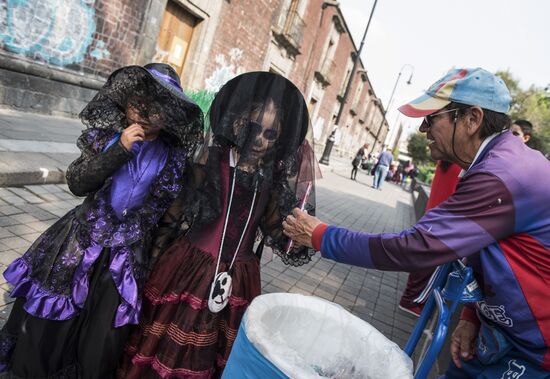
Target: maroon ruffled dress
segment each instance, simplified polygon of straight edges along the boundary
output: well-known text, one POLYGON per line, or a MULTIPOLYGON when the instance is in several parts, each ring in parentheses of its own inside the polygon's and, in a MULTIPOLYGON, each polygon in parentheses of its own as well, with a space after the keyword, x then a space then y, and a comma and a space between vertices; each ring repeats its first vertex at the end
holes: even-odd
POLYGON ((232 270, 233 289, 228 304, 220 313, 212 313, 207 306, 209 292, 216 270, 217 260, 226 214, 230 212, 219 272, 227 271, 246 223, 253 200, 253 190, 236 183, 232 204, 229 211, 230 187, 234 168, 229 167, 228 159, 221 161, 222 212, 214 222, 203 228, 191 229, 185 236, 175 241, 161 256, 146 286, 139 330, 131 336, 126 349, 127 354, 119 372, 119 378, 207 378, 220 376, 227 360, 245 310, 252 300, 261 293, 260 262, 253 250, 256 233, 269 201, 269 191, 262 191, 257 194, 251 218, 232 270))

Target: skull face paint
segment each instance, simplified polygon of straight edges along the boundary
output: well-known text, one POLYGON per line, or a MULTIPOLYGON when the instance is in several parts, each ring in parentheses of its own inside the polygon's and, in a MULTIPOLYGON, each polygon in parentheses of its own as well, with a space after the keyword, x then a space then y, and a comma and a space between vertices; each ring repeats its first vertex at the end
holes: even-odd
POLYGON ((216 313, 220 311, 225 307, 228 302, 229 298, 231 294, 232 286, 232 280, 230 276, 227 272, 219 272, 212 284, 210 293, 208 301, 208 306, 211 312, 216 313))
POLYGON ((256 104, 250 112, 241 116, 235 121, 234 126, 237 133, 245 136, 244 143, 239 150, 240 156, 239 166, 256 168, 261 160, 274 146, 280 133, 280 122, 277 108, 272 100, 268 100, 265 104, 256 104))

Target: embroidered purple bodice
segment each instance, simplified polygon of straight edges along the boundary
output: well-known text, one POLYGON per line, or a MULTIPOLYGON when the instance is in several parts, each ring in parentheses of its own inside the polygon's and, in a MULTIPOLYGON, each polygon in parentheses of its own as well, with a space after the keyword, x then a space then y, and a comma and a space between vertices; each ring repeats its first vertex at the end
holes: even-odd
MULTIPOLYGON (((24 255, 12 263, 3 274, 14 287, 11 297, 25 297, 24 309, 34 316, 54 320, 65 320, 77 315, 84 305, 87 296, 90 272, 95 262, 103 251, 110 254, 110 271, 121 299, 114 321, 114 327, 130 324, 137 324, 141 303, 141 290, 149 270, 149 251, 152 238, 151 234, 160 218, 175 199, 180 190, 185 165, 186 153, 182 148, 169 146, 159 139, 152 142, 138 145, 131 152, 135 155, 117 169, 96 192, 89 194, 83 204, 72 210, 41 235, 24 255)), ((111 131, 91 129, 78 140, 83 153, 81 159, 92 159, 112 148, 120 148, 113 145, 118 136, 111 131)))

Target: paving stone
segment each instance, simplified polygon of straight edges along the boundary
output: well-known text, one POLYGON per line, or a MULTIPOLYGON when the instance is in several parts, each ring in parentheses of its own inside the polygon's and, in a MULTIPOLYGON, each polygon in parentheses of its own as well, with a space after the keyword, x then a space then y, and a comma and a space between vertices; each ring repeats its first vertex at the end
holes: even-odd
POLYGON ((1 241, 4 245, 11 249, 17 249, 15 248, 25 247, 29 245, 28 241, 18 236, 13 236, 15 237, 11 237, 3 238, 1 241))
POLYGON ((292 286, 293 285, 298 281, 297 279, 290 276, 285 273, 287 272, 283 272, 276 277, 276 280, 279 280, 289 284, 292 286))
POLYGON ((318 288, 314 291, 314 295, 330 301, 333 301, 335 295, 333 291, 328 291, 318 288))
MULTIPOLYGON (((25 204, 23 205, 19 205, 18 208, 22 211, 23 211, 25 215, 29 215, 35 218, 40 221, 55 219, 59 218, 58 217, 51 213, 35 205, 31 204, 25 204)), ((29 222, 31 221, 26 221, 29 222)))
POLYGON ((7 229, 9 227, 0 227, 0 239, 8 237, 11 237, 15 235, 12 233, 7 229))
POLYGON ((13 188, 11 187, 6 189, 20 197, 29 203, 41 203, 44 201, 31 192, 23 188, 13 188))
POLYGON ((300 294, 308 296, 314 295, 312 291, 308 291, 298 287, 293 287, 287 292, 292 293, 300 294))
POLYGON ((297 287, 305 291, 312 292, 314 292, 317 287, 317 285, 314 285, 308 284, 302 281, 298 281, 295 285, 294 287, 297 287))
POLYGON ((65 190, 54 184, 45 184, 47 185, 43 185, 42 188, 51 193, 55 193, 62 192, 65 190))
POLYGON ((10 205, 4 205, 0 206, 0 215, 3 215, 8 216, 17 214, 22 212, 20 209, 14 206, 10 205))
POLYGON ((20 257, 20 254, 18 253, 14 250, 10 249, 5 251, 0 252, 0 264, 2 264, 2 266, 6 267, 10 264, 16 259, 20 257))
POLYGON ((288 291, 284 289, 276 286, 271 283, 270 283, 263 287, 262 289, 262 293, 283 293, 288 291))
POLYGON ((38 233, 34 232, 35 233, 27 234, 23 235, 22 238, 31 243, 31 244, 39 238, 42 233, 38 233))
POLYGON ((63 200, 62 198, 58 197, 59 196, 57 195, 61 193, 54 193, 47 192, 40 195, 41 198, 48 202, 55 202, 63 200))
POLYGON ((36 233, 35 232, 35 230, 26 225, 22 224, 16 224, 18 225, 14 225, 5 227, 7 230, 15 235, 22 236, 26 234, 36 233))
POLYGON ((334 299, 334 302, 342 306, 348 310, 349 311, 351 311, 352 307, 355 305, 354 301, 347 298, 336 295, 334 299))
POLYGON ((33 222, 39 221, 39 219, 27 213, 24 213, 20 214, 12 215, 11 217, 16 220, 20 223, 23 224, 27 224, 33 222))
POLYGON ((18 224, 19 222, 11 216, 0 216, 0 227, 5 227, 18 224))
POLYGON ((50 225, 47 223, 43 221, 38 221, 36 222, 32 222, 28 224, 27 225, 37 232, 41 232, 40 233, 46 230, 50 225))
POLYGON ((305 270, 302 274, 298 272, 288 269, 284 271, 283 274, 284 275, 295 280, 300 280, 303 276, 305 274, 305 270))
POLYGON ((357 285, 352 282, 349 282, 345 281, 340 287, 340 289, 344 291, 357 296, 361 290, 361 286, 357 285))
POLYGON ((57 184, 57 187, 63 191, 69 193, 69 194, 71 193, 69 188, 67 184, 57 184))
POLYGON ((24 186, 24 188, 33 193, 36 195, 40 195, 49 193, 43 186, 39 185, 30 185, 28 186, 24 186))
POLYGON ((345 291, 340 288, 341 289, 337 292, 337 296, 343 298, 344 298, 355 303, 357 296, 353 294, 351 294, 345 291))

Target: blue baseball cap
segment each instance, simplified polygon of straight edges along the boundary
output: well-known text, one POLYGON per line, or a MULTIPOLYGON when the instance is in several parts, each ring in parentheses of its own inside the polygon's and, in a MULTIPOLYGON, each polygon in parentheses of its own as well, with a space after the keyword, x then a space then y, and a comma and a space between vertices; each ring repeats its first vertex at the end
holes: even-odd
POLYGON ((501 113, 507 113, 510 107, 511 97, 510 93, 503 80, 494 74, 487 71, 481 68, 470 68, 468 69, 452 69, 446 75, 431 86, 423 95, 412 101, 398 108, 400 112, 409 117, 423 117, 435 112, 443 108, 452 102, 475 106, 501 113))

